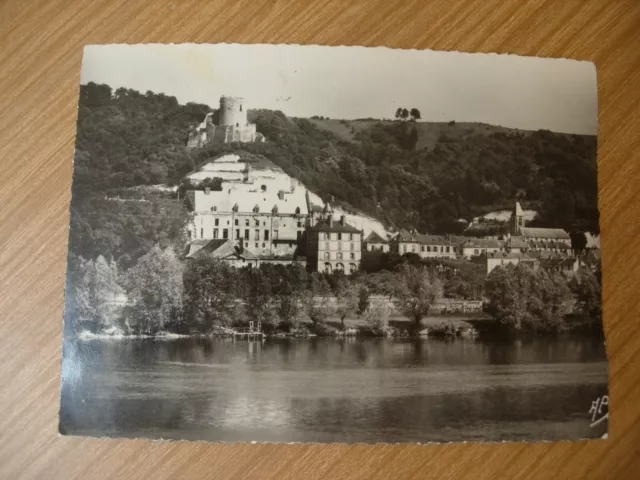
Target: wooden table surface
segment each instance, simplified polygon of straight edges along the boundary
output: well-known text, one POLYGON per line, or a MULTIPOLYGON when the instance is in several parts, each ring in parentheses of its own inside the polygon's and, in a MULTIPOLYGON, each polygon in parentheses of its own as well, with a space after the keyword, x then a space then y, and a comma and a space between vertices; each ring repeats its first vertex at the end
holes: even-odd
POLYGON ((549 1, 499 0, 438 2, 371 0, 358 2, 334 1, 140 1, 0 0, 0 478, 5 479, 251 478, 394 479, 417 478, 638 478, 640 442, 639 322, 640 316, 640 159, 640 4, 637 0, 549 1), (57 432, 63 296, 76 113, 82 46, 91 43, 140 43, 145 42, 221 42, 356 45, 490 52, 589 59, 597 64, 599 103, 599 177, 604 285, 604 318, 610 366, 610 440, 550 443, 419 445, 210 444, 202 442, 161 442, 60 437, 57 432))

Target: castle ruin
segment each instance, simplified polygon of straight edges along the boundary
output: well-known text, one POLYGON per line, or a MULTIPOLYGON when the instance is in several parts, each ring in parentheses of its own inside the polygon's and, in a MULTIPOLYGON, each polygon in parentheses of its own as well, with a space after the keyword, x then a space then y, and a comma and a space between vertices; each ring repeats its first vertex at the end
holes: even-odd
POLYGON ((244 105, 244 99, 240 97, 232 97, 222 96, 220 99, 220 104, 218 112, 218 125, 214 124, 213 119, 213 113, 208 113, 203 122, 189 133, 187 144, 187 148, 198 148, 210 143, 223 143, 240 142, 244 143, 255 142, 264 142, 265 138, 262 134, 257 132, 256 125, 248 122, 246 109, 244 105))

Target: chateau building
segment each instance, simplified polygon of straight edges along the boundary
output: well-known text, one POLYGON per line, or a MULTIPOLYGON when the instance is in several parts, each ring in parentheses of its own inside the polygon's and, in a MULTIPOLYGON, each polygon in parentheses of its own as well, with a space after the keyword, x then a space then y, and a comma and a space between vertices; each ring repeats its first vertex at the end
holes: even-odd
POLYGON ((232 97, 222 96, 220 99, 220 104, 218 112, 218 123, 216 126, 213 121, 214 113, 208 113, 202 123, 190 132, 187 143, 187 148, 194 148, 201 147, 209 143, 252 142, 262 142, 265 140, 263 135, 257 132, 256 125, 248 122, 247 117, 247 111, 244 105, 244 99, 240 97, 232 97))
POLYGON ((191 240, 214 239, 231 240, 240 248, 249 250, 254 254, 261 257, 291 257, 301 253, 297 251, 307 225, 308 213, 307 200, 304 192, 293 185, 288 191, 282 190, 273 192, 263 189, 236 191, 232 188, 226 188, 222 191, 212 191, 208 188, 186 192, 185 206, 192 214, 192 221, 188 229, 191 240))
POLYGON ((363 247, 365 251, 371 252, 376 251, 387 253, 390 251, 390 246, 389 241, 382 237, 375 231, 371 231, 369 235, 365 239, 363 243, 363 247))
POLYGON ((306 247, 307 263, 309 270, 330 273, 340 270, 346 274, 354 273, 359 269, 361 258, 362 232, 345 222, 345 217, 341 216, 339 221, 334 220, 333 216, 329 214, 325 219, 320 220, 308 230, 307 249, 306 247))

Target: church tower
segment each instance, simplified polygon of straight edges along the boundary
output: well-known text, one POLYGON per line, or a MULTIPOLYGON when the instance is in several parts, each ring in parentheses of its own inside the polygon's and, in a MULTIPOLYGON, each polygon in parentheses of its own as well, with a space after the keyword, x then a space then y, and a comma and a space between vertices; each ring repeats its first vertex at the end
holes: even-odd
POLYGON ((511 234, 515 236, 521 236, 521 228, 525 227, 525 222, 524 213, 519 202, 516 201, 514 208, 512 212, 510 221, 511 225, 511 234))

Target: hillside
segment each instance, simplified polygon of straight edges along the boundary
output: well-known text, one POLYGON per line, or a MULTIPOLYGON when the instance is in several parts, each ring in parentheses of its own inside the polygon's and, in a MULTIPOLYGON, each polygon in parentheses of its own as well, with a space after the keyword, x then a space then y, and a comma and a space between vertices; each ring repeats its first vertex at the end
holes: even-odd
MULTIPOLYGON (((506 133, 518 130, 481 123, 459 122, 426 122, 418 121, 411 124, 416 127, 418 135, 418 141, 416 145, 416 150, 426 149, 431 150, 437 145, 442 135, 444 135, 454 141, 463 141, 470 136, 479 135, 489 135, 495 133, 506 133)), ((356 140, 359 134, 367 131, 376 125, 382 125, 387 128, 398 123, 390 120, 361 119, 353 120, 345 120, 322 118, 309 118, 310 122, 320 129, 330 132, 340 139, 350 142, 356 140)))
MULTIPOLYGON (((492 211, 510 209, 517 197, 524 208, 538 211, 538 215, 532 224, 598 232, 596 137, 562 134, 546 131, 526 132, 478 124, 445 124, 418 122, 313 120, 289 118, 280 111, 249 110, 249 118, 267 138, 266 143, 244 144, 211 144, 203 148, 190 150, 185 147, 189 128, 202 120, 211 107, 197 104, 180 105, 174 97, 125 89, 112 90, 106 85, 89 84, 81 87, 73 187, 72 214, 94 232, 100 232, 100 241, 86 245, 85 255, 124 249, 129 238, 112 236, 104 227, 106 218, 85 207, 87 196, 104 197, 106 192, 134 186, 159 184, 178 185, 185 175, 222 154, 243 151, 266 159, 325 200, 333 200, 335 206, 349 212, 359 211, 393 228, 412 228, 431 233, 459 233, 465 226, 459 219, 469 220, 492 211)), ((158 236, 170 244, 176 235, 174 229, 158 236)))

